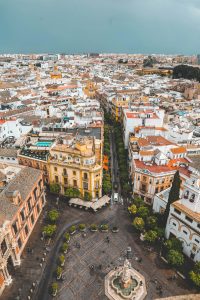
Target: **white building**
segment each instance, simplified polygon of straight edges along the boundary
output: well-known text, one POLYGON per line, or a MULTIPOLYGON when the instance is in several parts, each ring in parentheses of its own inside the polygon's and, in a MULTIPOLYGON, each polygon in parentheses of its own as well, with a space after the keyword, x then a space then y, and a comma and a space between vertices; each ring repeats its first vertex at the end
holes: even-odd
POLYGON ((183 252, 189 257, 195 261, 200 261, 200 173, 196 170, 192 168, 192 173, 184 183, 183 186, 184 186, 182 195, 181 199, 174 202, 170 207, 170 211, 166 227, 166 238, 176 237, 183 242, 183 252))
POLYGON ((156 127, 163 127, 164 111, 157 108, 148 109, 142 108, 132 110, 128 109, 124 109, 123 114, 124 116, 123 121, 123 125, 124 137, 123 135, 125 147, 126 148, 128 147, 129 137, 130 133, 134 133, 135 129, 135 127, 141 126, 156 127))
POLYGON ((22 135, 24 135, 31 131, 31 130, 33 126, 29 123, 23 122, 22 119, 12 119, 8 120, 0 120, 0 141, 12 136, 13 136, 17 139, 22 135))

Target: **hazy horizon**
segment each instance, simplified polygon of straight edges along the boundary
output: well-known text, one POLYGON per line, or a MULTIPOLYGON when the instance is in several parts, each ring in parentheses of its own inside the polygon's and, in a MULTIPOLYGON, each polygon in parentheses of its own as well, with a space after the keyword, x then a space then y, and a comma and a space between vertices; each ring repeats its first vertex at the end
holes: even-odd
POLYGON ((0 0, 0 54, 11 53, 53 53, 82 54, 94 52, 100 53, 133 54, 174 54, 193 55, 200 53, 200 1, 196 0, 186 1, 188 0, 72 0, 0 0))

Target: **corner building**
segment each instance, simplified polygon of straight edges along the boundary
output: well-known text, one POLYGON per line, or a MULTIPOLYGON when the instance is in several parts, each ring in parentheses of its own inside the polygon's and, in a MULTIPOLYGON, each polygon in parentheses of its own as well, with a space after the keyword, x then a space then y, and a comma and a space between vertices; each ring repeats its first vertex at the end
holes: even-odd
POLYGON ((45 196, 43 178, 42 172, 33 168, 23 167, 6 185, 6 176, 2 177, 1 189, 3 189, 0 195, 0 295, 1 295, 5 287, 12 282, 12 274, 15 266, 19 266, 21 262, 20 258, 41 213, 45 202, 45 196))
POLYGON ((59 184, 61 194, 65 194, 66 190, 70 187, 76 188, 80 191, 83 196, 88 192, 93 198, 100 198, 102 195, 102 145, 101 141, 91 137, 80 137, 75 140, 71 141, 68 140, 67 143, 59 144, 59 143, 50 150, 50 154, 48 163, 49 167, 49 180, 50 184, 59 184))

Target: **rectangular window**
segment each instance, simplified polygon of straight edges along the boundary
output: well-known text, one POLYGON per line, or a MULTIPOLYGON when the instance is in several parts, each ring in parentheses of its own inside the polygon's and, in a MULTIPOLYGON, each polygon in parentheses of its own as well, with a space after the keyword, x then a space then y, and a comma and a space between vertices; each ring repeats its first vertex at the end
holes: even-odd
POLYGON ((187 235, 187 233, 184 229, 183 232, 183 233, 187 235))
POLYGON ((185 215, 185 219, 191 223, 194 221, 190 218, 191 217, 186 216, 185 215))
POLYGON ((172 222, 173 226, 177 227, 176 226, 176 223, 173 222, 173 224, 172 222))
POLYGON ((54 171, 57 172, 57 167, 54 167, 54 171))
POLYGON ((73 180, 73 186, 76 187, 77 187, 77 180, 73 180))
POLYGON ((83 183, 83 188, 84 190, 88 190, 88 183, 84 182, 83 183))
POLYGON ((31 221, 33 225, 34 223, 34 217, 32 213, 31 217, 31 221))
POLYGON ((1 244, 1 249, 3 255, 7 250, 7 245, 5 239, 4 239, 1 244))
POLYGON ((20 213, 21 219, 23 222, 25 219, 25 213, 23 208, 20 213))
POLYGON ((175 207, 174 211, 175 213, 180 215, 182 213, 177 209, 175 207))
POLYGON ((63 175, 67 175, 67 171, 64 167, 63 171, 63 175))
POLYGON ((17 242, 18 243, 18 247, 21 248, 22 244, 21 239, 20 237, 17 242))
POLYGON ((59 182, 58 177, 59 176, 55 176, 55 182, 58 183, 59 182))
POLYGON ((38 215, 40 211, 40 209, 39 204, 37 204, 36 208, 37 210, 38 215))
POLYGON ((35 188, 33 192, 34 194, 35 202, 37 199, 37 188, 35 188))
POLYGON ((76 176, 76 171, 73 171, 73 175, 76 176))
POLYGON ((42 180, 40 180, 39 183, 39 189, 41 193, 42 190, 42 180))
POLYGON ((16 235, 18 231, 17 224, 17 220, 16 222, 12 224, 12 227, 15 234, 16 235))
POLYGON ((195 242, 199 243, 199 240, 195 239, 195 242))
POLYGON ((197 227, 200 228, 200 223, 199 224, 198 222, 197 227))
POLYGON ((31 203, 31 198, 29 198, 27 202, 29 212, 30 212, 32 208, 31 203))
POLYGON ((64 178, 64 184, 67 185, 68 183, 68 182, 67 178, 64 178))
POLYGON ((28 228, 27 224, 24 229, 25 235, 27 236, 29 231, 28 228))

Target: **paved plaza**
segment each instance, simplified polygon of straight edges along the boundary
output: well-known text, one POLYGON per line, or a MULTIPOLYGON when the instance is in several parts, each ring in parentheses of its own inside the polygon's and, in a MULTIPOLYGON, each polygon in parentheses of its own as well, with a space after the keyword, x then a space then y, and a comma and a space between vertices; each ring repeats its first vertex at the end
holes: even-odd
POLYGON ((62 284, 57 298, 61 300, 67 299, 71 300, 102 299, 100 300, 107 299, 104 295, 104 280, 105 276, 110 270, 124 261, 126 250, 126 241, 122 236, 118 236, 118 233, 103 233, 99 232, 95 233, 88 232, 86 237, 84 237, 80 234, 72 239, 71 244, 71 249, 66 257, 65 269, 64 274, 66 278, 62 284), (77 241, 81 245, 80 249, 76 248, 77 241), (107 240, 107 236, 109 236, 109 243, 107 240), (95 269, 91 270, 92 265, 95 269))
POLYGON ((38 280, 38 285, 31 297, 34 300, 48 300, 52 299, 63 300, 85 300, 106 299, 104 292, 104 279, 106 274, 115 267, 123 264, 128 246, 132 248, 133 256, 130 260, 132 266, 140 272, 145 277, 147 288, 147 295, 146 300, 159 299, 158 286, 162 286, 163 293, 162 297, 185 294, 195 292, 188 289, 185 281, 178 279, 169 282, 167 278, 173 274, 173 271, 165 265, 154 251, 149 252, 138 238, 138 234, 134 232, 129 215, 122 205, 117 204, 106 208, 95 214, 78 209, 71 208, 64 203, 60 203, 59 209, 61 213, 56 237, 52 242, 44 266, 40 269, 39 264, 44 250, 45 242, 40 240, 42 226, 44 218, 41 218, 27 246, 33 248, 33 253, 29 254, 26 247, 24 253, 24 257, 11 286, 6 289, 3 296, 5 300, 14 300, 19 293, 20 288, 20 300, 27 300, 32 282, 38 280), (57 296, 53 299, 49 292, 49 288, 52 282, 56 280, 54 273, 57 265, 57 259, 59 255, 59 250, 63 241, 62 234, 73 224, 79 224, 84 222, 88 226, 93 223, 99 225, 108 223, 110 228, 114 225, 119 227, 119 233, 112 233, 110 229, 108 233, 86 231, 86 238, 81 232, 77 233, 71 238, 69 251, 66 255, 66 260, 64 268, 64 273, 65 277, 64 281, 58 281, 59 289, 57 296), (138 257, 143 260, 138 263, 138 257), (77 243, 81 245, 79 249, 77 243), (109 242, 106 240, 109 236, 109 242))

